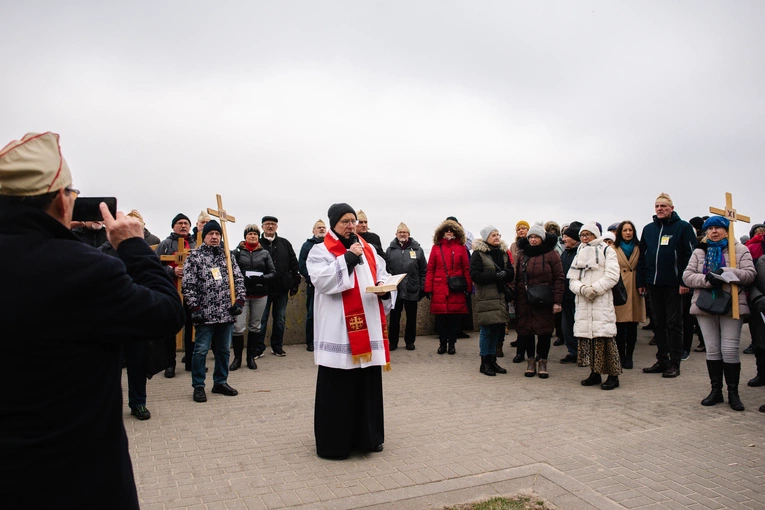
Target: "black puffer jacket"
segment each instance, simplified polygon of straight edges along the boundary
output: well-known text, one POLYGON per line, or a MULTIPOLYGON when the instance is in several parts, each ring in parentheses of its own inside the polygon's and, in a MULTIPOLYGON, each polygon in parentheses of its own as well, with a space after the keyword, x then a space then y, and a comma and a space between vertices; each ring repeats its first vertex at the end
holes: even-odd
POLYGON ((258 245, 257 249, 253 251, 248 250, 245 245, 246 244, 243 240, 237 248, 232 251, 232 260, 236 261, 244 278, 244 281, 247 297, 255 297, 266 296, 268 293, 268 282, 276 277, 276 269, 269 253, 263 249, 261 245, 258 245), (254 271, 263 273, 263 276, 254 276, 250 277, 246 276, 248 271, 254 271))
POLYGON ((411 301, 418 301, 424 291, 425 280, 427 269, 427 262, 420 244, 415 239, 411 238, 402 246, 396 237, 392 240, 385 253, 387 271, 391 274, 398 274, 407 273, 406 278, 398 285, 398 299, 403 299, 411 301))
POLYGON ((299 286, 301 279, 298 269, 298 264, 296 256, 292 246, 288 240, 275 234, 273 242, 261 235, 260 239, 260 243, 266 251, 270 254, 276 269, 276 277, 272 279, 268 282, 269 295, 282 295, 293 289, 295 293, 299 286))
POLYGON ((314 237, 308 239, 303 243, 298 260, 300 274, 305 278, 306 284, 309 289, 313 288, 307 268, 306 262, 311 249, 316 245, 323 243, 323 238, 314 237))

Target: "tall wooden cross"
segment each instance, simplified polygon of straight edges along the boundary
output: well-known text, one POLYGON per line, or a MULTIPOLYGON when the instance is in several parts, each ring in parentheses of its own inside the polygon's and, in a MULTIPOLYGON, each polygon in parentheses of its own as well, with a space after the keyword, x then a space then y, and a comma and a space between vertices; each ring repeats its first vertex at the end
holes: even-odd
MULTIPOLYGON (((175 262, 176 266, 182 269, 189 254, 190 254, 190 250, 186 249, 186 243, 179 236, 177 251, 171 255, 161 255, 160 260, 164 262, 175 262)), ((176 336, 176 348, 178 349, 183 346, 183 328, 180 329, 176 336)), ((183 303, 182 282, 181 278, 176 278, 177 291, 183 303)))
MULTIPOLYGON (((742 221, 746 223, 750 223, 750 218, 746 216, 737 213, 736 209, 733 208, 732 194, 726 191, 725 195, 726 201, 725 210, 713 207, 708 208, 710 212, 724 217, 730 221, 728 232, 728 259, 729 267, 736 268, 735 238, 734 231, 734 223, 737 221, 742 221)), ((740 319, 738 292, 738 285, 731 283, 732 309, 732 315, 733 319, 740 319)))
POLYGON ((219 218, 223 235, 223 239, 225 246, 224 250, 225 254, 232 305, 236 302, 236 294, 229 246, 231 246, 227 235, 226 223, 229 222, 235 223, 235 219, 233 216, 229 216, 223 208, 221 195, 216 194, 218 209, 208 208, 207 210, 209 214, 219 218))

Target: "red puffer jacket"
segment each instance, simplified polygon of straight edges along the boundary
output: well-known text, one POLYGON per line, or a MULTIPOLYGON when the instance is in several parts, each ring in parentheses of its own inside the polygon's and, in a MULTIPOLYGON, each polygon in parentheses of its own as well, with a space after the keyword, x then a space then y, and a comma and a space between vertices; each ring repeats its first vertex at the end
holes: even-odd
POLYGON ((458 236, 454 239, 448 240, 441 238, 438 244, 434 245, 430 253, 425 280, 425 292, 432 292, 431 305, 431 314, 467 314, 468 310, 465 293, 452 291, 448 288, 447 277, 447 269, 449 276, 464 276, 468 283, 468 291, 472 291, 472 283, 470 277, 470 267, 467 249, 458 236), (446 260, 447 268, 443 267, 446 260))

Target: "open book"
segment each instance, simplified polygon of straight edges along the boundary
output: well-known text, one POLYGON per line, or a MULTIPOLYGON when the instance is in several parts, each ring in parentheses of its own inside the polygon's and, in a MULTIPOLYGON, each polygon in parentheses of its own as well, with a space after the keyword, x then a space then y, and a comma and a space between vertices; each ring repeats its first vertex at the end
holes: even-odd
POLYGON ((729 283, 735 283, 740 281, 738 277, 731 271, 725 271, 720 275, 715 273, 711 273, 713 277, 724 282, 729 283))
POLYGON ((366 289, 366 293, 383 293, 393 291, 397 289, 398 285, 408 274, 404 273, 402 274, 392 275, 386 279, 383 283, 376 286, 368 286, 366 289))

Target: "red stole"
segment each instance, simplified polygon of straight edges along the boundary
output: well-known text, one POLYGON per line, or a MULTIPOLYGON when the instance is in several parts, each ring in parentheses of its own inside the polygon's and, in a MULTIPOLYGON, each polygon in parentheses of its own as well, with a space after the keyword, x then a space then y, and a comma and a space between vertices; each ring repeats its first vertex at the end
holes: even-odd
MULTIPOLYGON (((371 362, 372 356, 370 339, 362 300, 361 291, 355 269, 371 271, 373 282, 377 283, 376 276, 376 260, 373 248, 359 236, 358 240, 363 249, 366 260, 366 264, 355 268, 353 273, 354 287, 341 293, 346 325, 350 344, 353 363, 371 362)), ((348 250, 330 231, 324 238, 324 244, 328 251, 337 257, 344 256, 348 250)), ((384 309, 380 299, 378 302, 386 360, 386 364, 383 368, 384 372, 390 370, 390 363, 389 344, 384 309)))

